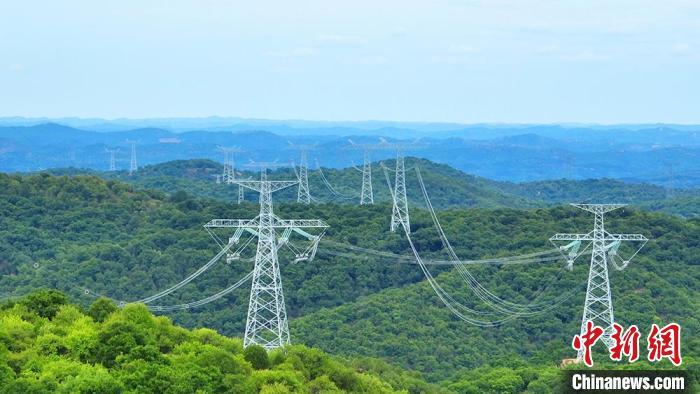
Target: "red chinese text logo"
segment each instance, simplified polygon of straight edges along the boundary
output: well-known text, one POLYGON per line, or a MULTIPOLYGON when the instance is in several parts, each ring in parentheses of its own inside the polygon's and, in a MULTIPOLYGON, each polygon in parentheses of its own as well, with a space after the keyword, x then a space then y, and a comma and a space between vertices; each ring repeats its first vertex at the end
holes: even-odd
POLYGON ((648 358, 650 362, 658 361, 664 358, 668 358, 676 367, 682 363, 682 359, 680 349, 680 326, 675 323, 671 323, 660 329, 657 324, 652 324, 651 330, 647 339, 648 343, 648 358))
MULTIPOLYGON (((666 358, 677 366, 682 363, 681 350, 681 338, 680 334, 681 328, 677 323, 672 323, 661 328, 653 323, 647 339, 648 358, 649 362, 656 362, 666 358)), ((621 325, 614 323, 612 327, 611 341, 609 349, 611 360, 620 361, 625 357, 631 362, 637 361, 640 355, 639 346, 640 331, 636 325, 632 325, 625 331, 621 325)), ((603 328, 597 326, 591 321, 587 321, 584 330, 573 338, 572 347, 579 352, 579 356, 588 367, 593 366, 592 353, 592 348, 605 332, 603 328)))
POLYGON ((628 357, 629 362, 633 362, 639 359, 639 340, 640 334, 637 326, 633 325, 626 331, 623 334, 623 327, 615 322, 613 326, 614 333, 610 336, 614 343, 610 349, 610 358, 615 361, 620 361, 623 355, 628 357))
POLYGON ((593 365, 591 350, 592 346, 597 342, 600 337, 604 332, 602 328, 595 326, 592 321, 587 321, 585 330, 581 334, 574 337, 572 345, 574 349, 583 354, 583 359, 585 364, 590 367, 593 365))

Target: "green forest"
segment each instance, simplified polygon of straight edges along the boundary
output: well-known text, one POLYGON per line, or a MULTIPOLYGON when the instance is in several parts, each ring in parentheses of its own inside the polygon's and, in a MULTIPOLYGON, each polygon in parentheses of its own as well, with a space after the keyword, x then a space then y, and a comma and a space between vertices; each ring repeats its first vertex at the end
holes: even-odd
MULTIPOLYGON (((572 272, 564 269, 565 261, 507 266, 476 266, 470 269, 484 286, 504 299, 522 303, 535 298, 545 301, 570 292, 572 296, 547 314, 516 319, 494 328, 478 328, 456 319, 434 294, 417 266, 392 257, 359 253, 354 247, 408 256, 411 252, 402 234, 388 232, 391 207, 381 169, 375 176, 378 204, 368 207, 331 200, 307 206, 291 202, 295 191, 283 193, 274 211, 282 218, 319 218, 330 224, 314 261, 293 264, 289 252, 280 255, 292 342, 300 345, 266 356, 263 368, 243 352, 241 342, 249 291, 244 286, 216 302, 198 308, 155 317, 138 304, 119 310, 100 296, 127 301, 142 298, 177 283, 215 255, 219 247, 201 226, 213 218, 253 218, 259 209, 252 192, 244 204, 233 204, 236 187, 215 184, 212 175, 221 172, 217 163, 202 161, 195 168, 212 168, 191 176, 183 176, 194 164, 190 161, 145 168, 130 180, 126 174, 97 175, 0 175, 0 295, 4 300, 0 333, 0 376, 26 386, 71 393, 99 378, 126 392, 147 392, 154 387, 138 386, 156 375, 176 392, 187 392, 189 381, 203 381, 203 391, 247 390, 331 392, 335 390, 367 392, 366 387, 413 392, 551 392, 557 381, 559 361, 574 355, 569 344, 580 323, 587 269, 586 259, 577 261, 572 272), (114 338, 115 349, 86 349, 93 341, 60 342, 84 330, 94 338, 114 338), (216 364, 234 371, 203 372, 212 361, 208 357, 225 360, 216 364), (121 336, 134 325, 138 327, 138 337, 121 336), (62 292, 34 293, 41 288, 62 292), (49 299, 30 303, 31 297, 49 299)), ((651 212, 669 210, 667 191, 635 184, 624 201, 642 200, 608 216, 608 231, 643 233, 651 240, 625 271, 610 271, 616 319, 624 325, 678 322, 683 326, 684 367, 698 376, 700 354, 700 220, 688 213, 698 205, 688 204, 677 212, 651 212)), ((423 172, 445 231, 462 259, 478 259, 532 252, 550 248, 549 237, 558 232, 589 232, 594 220, 586 213, 561 204, 594 189, 600 198, 616 196, 615 189, 633 187, 617 181, 567 182, 567 191, 542 184, 543 197, 533 197, 534 189, 464 175, 453 183, 459 191, 449 194, 451 169, 428 164, 423 172)), ((158 302, 166 306, 201 299, 231 285, 252 269, 252 249, 238 261, 216 264, 196 281, 158 302)), ((446 256, 412 176, 408 182, 413 237, 422 255, 438 259, 446 256)), ((467 306, 481 308, 461 278, 448 268, 430 267, 439 282, 467 306)), ((326 172, 338 191, 350 193, 350 183, 359 181, 354 169, 326 172)), ((684 191, 672 199, 693 199, 692 191, 684 191)), ((312 193, 324 186, 310 181, 312 193)), ((280 169, 275 178, 293 177, 280 169)))
POLYGON ((244 393, 337 393, 346 392, 367 393, 448 392, 438 386, 425 383, 417 374, 404 372, 379 360, 367 358, 348 359, 333 357, 319 350, 297 345, 269 352, 255 344, 244 349, 241 340, 220 335, 215 330, 204 328, 189 330, 175 325, 166 317, 155 317, 143 305, 133 304, 120 309, 112 302, 103 298, 97 300, 86 309, 69 303, 65 295, 54 290, 38 290, 22 298, 0 304, 0 393, 211 393, 215 392, 244 393))
MULTIPOLYGON (((685 217, 700 217, 700 189, 671 189, 649 184, 631 183, 610 179, 571 180, 567 179, 519 183, 496 181, 468 174, 448 166, 423 159, 407 157, 405 163, 407 174, 407 196, 412 204, 423 204, 413 168, 420 167, 426 185, 432 192, 432 202, 436 208, 536 208, 572 202, 584 202, 588 201, 630 203, 647 210, 664 212, 685 217)), ((169 194, 182 190, 196 196, 224 201, 236 201, 238 191, 237 186, 216 184, 216 176, 223 172, 223 164, 203 159, 173 161, 144 167, 131 176, 126 171, 104 172, 79 169, 59 169, 49 171, 57 175, 74 175, 81 174, 94 175, 110 180, 118 180, 143 189, 161 190, 169 194)), ((320 173, 315 162, 309 168, 309 185, 312 197, 321 202, 332 202, 338 204, 358 204, 361 181, 361 173, 355 168, 335 169, 322 167, 320 173), (336 193, 331 193, 320 174, 324 176, 336 193)), ((392 182, 395 159, 372 163, 372 180, 375 202, 390 202, 390 196, 382 164, 389 169, 388 174, 392 182)), ((296 176, 291 168, 281 168, 270 172, 273 179, 292 179, 296 176)), ((296 201, 296 189, 283 191, 275 196, 277 201, 296 201)), ((244 167, 235 169, 241 179, 258 178, 258 174, 244 167)), ((248 201, 256 201, 256 195, 246 191, 248 201)))

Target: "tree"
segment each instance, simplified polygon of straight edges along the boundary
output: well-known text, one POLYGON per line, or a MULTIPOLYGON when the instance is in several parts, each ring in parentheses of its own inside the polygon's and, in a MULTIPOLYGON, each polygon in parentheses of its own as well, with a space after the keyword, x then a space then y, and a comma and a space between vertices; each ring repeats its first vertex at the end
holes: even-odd
POLYGON ((94 301, 91 305, 88 310, 88 314, 94 321, 99 322, 104 322, 109 315, 118 310, 117 305, 113 301, 105 297, 101 297, 94 301))
POLYGON ((43 289, 32 292, 23 299, 22 304, 26 306, 29 310, 34 311, 41 317, 52 319, 58 311, 62 305, 68 304, 68 300, 65 294, 53 289, 43 289))
POLYGON ((270 364, 267 352, 264 348, 258 345, 249 345, 244 351, 244 359, 250 362, 254 369, 258 370, 265 369, 269 368, 270 364))

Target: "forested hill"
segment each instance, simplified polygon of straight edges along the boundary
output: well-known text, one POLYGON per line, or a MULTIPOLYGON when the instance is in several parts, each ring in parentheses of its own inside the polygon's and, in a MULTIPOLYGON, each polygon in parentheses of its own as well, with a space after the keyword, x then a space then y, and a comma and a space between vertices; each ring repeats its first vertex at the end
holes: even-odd
MULTIPOLYGON (((414 169, 415 165, 420 165, 426 183, 434 196, 434 204, 441 208, 456 206, 467 207, 535 207, 543 204, 522 197, 505 193, 495 187, 496 182, 463 173, 450 167, 423 160, 408 158, 406 162, 407 193, 411 204, 424 204, 414 169)), ((238 188, 232 185, 216 184, 216 176, 223 172, 221 164, 206 159, 174 161, 141 168, 135 175, 129 175, 126 171, 112 172, 99 172, 67 169, 51 170, 52 174, 92 174, 108 179, 119 180, 146 189, 155 189, 170 193, 181 190, 202 197, 209 197, 224 201, 236 201, 238 188)), ((358 204, 359 199, 362 175, 356 168, 335 169, 325 168, 318 172, 312 164, 308 177, 311 196, 317 201, 326 202, 358 204), (322 173, 335 192, 331 191, 322 179, 322 173)), ((378 203, 390 201, 390 195, 385 175, 380 163, 373 163, 372 180, 374 195, 374 201, 378 203)), ((296 179, 293 168, 286 167, 269 172, 270 179, 296 179)), ((295 187, 275 194, 275 201, 296 201, 297 191, 295 187)), ((258 179, 260 174, 249 171, 244 168, 236 170, 240 177, 258 179)), ((391 160, 385 162, 392 184, 394 181, 393 169, 396 163, 391 160)), ((248 200, 255 201, 258 196, 248 193, 248 200)))
POLYGON ((417 374, 406 372, 371 358, 348 359, 333 357, 318 350, 297 345, 267 353, 263 348, 256 346, 244 348, 241 339, 225 337, 210 329, 200 328, 192 331, 176 326, 167 317, 155 317, 142 305, 130 305, 120 310, 109 300, 99 299, 86 309, 70 304, 61 292, 40 290, 20 299, 0 303, 0 393, 182 393, 292 393, 406 393, 439 393, 448 391, 422 381, 417 374))
MULTIPOLYGON (((532 375, 533 366, 552 366, 568 356, 571 337, 577 332, 582 309, 587 263, 580 259, 572 272, 563 269, 564 261, 470 268, 484 286, 506 300, 528 302, 545 286, 540 299, 545 302, 562 293, 572 296, 545 315, 517 319, 491 329, 477 328, 455 318, 425 283, 419 267, 376 252, 410 255, 404 235, 388 232, 391 207, 383 203, 372 206, 276 203, 276 214, 285 219, 320 218, 330 225, 315 261, 293 264, 289 251, 279 254, 293 342, 314 346, 338 355, 371 355, 422 373, 429 380, 461 386, 464 369, 487 368, 478 373, 486 377, 496 369, 521 391, 540 378, 532 375)), ((197 198, 187 194, 140 190, 124 184, 88 176, 62 177, 46 175, 0 175, 0 295, 20 296, 40 287, 58 288, 86 306, 94 300, 93 293, 128 301, 148 296, 176 283, 208 261, 219 249, 200 226, 213 218, 253 218, 257 213, 257 203, 233 204, 197 198)), ((606 227, 611 232, 639 232, 653 239, 625 271, 611 271, 615 316, 623 323, 647 327, 652 321, 662 323, 677 321, 683 325, 685 364, 690 367, 700 354, 698 311, 700 307, 700 219, 683 219, 628 207, 608 216, 606 227)), ((438 213, 448 236, 462 258, 475 259, 548 250, 548 237, 557 232, 590 232, 592 217, 565 205, 551 208, 521 209, 450 209, 438 213)), ((248 290, 245 285, 216 302, 168 315, 185 327, 208 327, 229 335, 239 336, 244 328, 248 290)), ((231 285, 252 268, 251 250, 230 264, 218 263, 183 289, 158 301, 163 306, 202 299, 231 285)), ((425 210, 413 209, 411 219, 417 248, 425 257, 444 258, 441 243, 425 210)), ((466 305, 479 308, 465 283, 455 273, 439 266, 430 266, 440 283, 466 305)))
MULTIPOLYGON (((449 166, 422 159, 408 157, 406 161, 407 192, 410 204, 421 207, 425 204, 415 175, 415 166, 420 168, 435 208, 442 209, 453 207, 512 208, 528 208, 573 202, 605 202, 628 203, 653 211, 661 211, 686 217, 700 217, 700 189, 671 189, 649 184, 631 183, 610 179, 571 180, 567 179, 519 183, 495 181, 465 173, 449 166)), ((115 179, 146 189, 156 189, 171 193, 181 190, 202 197, 214 198, 224 201, 237 201, 237 186, 215 184, 216 176, 222 173, 222 164, 210 160, 200 159, 195 160, 180 160, 142 167, 135 175, 129 175, 125 171, 103 172, 69 169, 50 170, 55 174, 93 174, 108 179, 115 179)), ((358 203, 361 183, 361 173, 355 168, 337 169, 323 168, 322 172, 337 194, 332 193, 325 184, 315 164, 311 163, 309 174, 311 196, 319 201, 342 203, 358 203)), ((378 162, 373 164, 373 188, 376 202, 389 202, 390 197, 384 172, 378 162)), ((273 179, 292 179, 296 176, 291 168, 282 168, 270 173, 273 179)), ((296 197, 296 188, 276 194, 276 201, 294 201, 296 197)), ((242 177, 256 177, 260 175, 239 168, 242 177)), ((383 162, 391 171, 395 165, 394 160, 388 160, 383 162)), ((256 195, 249 195, 248 200, 254 200, 256 195)), ((390 178, 393 183, 393 172, 389 171, 390 178)))

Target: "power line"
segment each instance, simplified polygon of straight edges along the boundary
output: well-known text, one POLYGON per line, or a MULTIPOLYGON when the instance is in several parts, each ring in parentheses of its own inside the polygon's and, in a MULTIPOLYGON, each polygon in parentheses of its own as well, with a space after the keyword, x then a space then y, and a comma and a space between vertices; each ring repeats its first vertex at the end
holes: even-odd
MULTIPOLYGON (((467 284, 472 292, 483 302, 491 308, 500 313, 508 315, 519 316, 528 316, 541 313, 544 311, 551 309, 552 301, 548 302, 521 304, 511 302, 502 299, 483 287, 468 269, 462 264, 455 264, 456 270, 467 284)), ((416 173, 418 178, 419 184, 429 211, 444 247, 448 252, 452 260, 457 263, 462 261, 457 255, 452 247, 441 226, 431 202, 421 175, 420 169, 416 166, 416 173)), ((568 295, 564 294, 554 300, 554 303, 562 302, 568 298, 568 295)), ((407 237, 411 234, 407 232, 407 237)))
POLYGON ((317 171, 322 181, 332 195, 335 197, 347 200, 353 199, 357 197, 354 197, 345 195, 337 191, 331 184, 328 180, 323 171, 317 159, 316 163, 317 165, 317 171))

